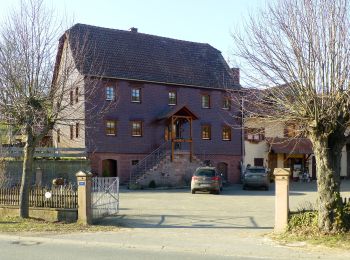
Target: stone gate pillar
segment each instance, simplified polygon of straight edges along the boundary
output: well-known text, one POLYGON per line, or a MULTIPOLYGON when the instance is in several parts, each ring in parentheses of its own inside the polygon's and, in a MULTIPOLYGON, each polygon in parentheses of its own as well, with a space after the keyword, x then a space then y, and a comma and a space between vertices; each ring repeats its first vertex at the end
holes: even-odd
POLYGON ((284 232, 287 227, 288 222, 289 204, 289 184, 290 168, 274 168, 275 184, 275 221, 274 232, 284 232))
POLYGON ((81 171, 79 171, 76 175, 77 179, 78 191, 78 223, 85 224, 83 225, 88 225, 92 224, 92 220, 91 199, 91 182, 92 174, 87 172, 81 171))

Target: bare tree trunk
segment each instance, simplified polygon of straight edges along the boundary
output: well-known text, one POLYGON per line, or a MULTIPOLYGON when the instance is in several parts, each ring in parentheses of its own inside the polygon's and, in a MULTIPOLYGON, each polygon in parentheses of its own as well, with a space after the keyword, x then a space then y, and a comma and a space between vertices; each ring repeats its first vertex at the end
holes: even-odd
POLYGON ((27 140, 26 144, 24 148, 24 154, 23 163, 22 178, 20 192, 20 217, 23 218, 28 218, 29 216, 29 198, 30 186, 32 178, 33 171, 34 151, 35 151, 34 138, 32 134, 33 133, 27 133, 27 140))
POLYGON ((339 138, 333 135, 333 136, 326 138, 312 138, 313 147, 316 160, 317 172, 318 205, 319 214, 318 215, 318 223, 319 229, 327 233, 340 230, 342 223, 338 222, 342 212, 342 204, 340 194, 340 170, 342 146, 343 141, 339 138))

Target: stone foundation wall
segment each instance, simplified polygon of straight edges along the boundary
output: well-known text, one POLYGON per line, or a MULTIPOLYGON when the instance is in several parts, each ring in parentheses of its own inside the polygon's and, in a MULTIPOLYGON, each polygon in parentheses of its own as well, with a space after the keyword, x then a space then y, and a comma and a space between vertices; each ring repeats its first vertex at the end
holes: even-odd
MULTIPOLYGON (((90 155, 91 167, 92 173, 97 175, 102 176, 102 161, 108 159, 117 160, 117 175, 120 179, 120 184, 127 184, 130 178, 130 173, 132 165, 132 160, 141 160, 149 154, 124 154, 102 153, 95 153, 90 155)), ((172 164, 166 164, 159 168, 157 178, 158 182, 166 185, 169 181, 165 179, 172 179, 171 186, 175 186, 178 183, 182 182, 186 183, 195 169, 200 165, 198 162, 191 165, 188 161, 188 157, 184 156, 186 160, 181 160, 172 164), (167 173, 170 175, 166 178, 164 177, 167 173)), ((217 167, 218 163, 227 163, 227 175, 229 183, 240 183, 240 166, 241 156, 221 155, 207 155, 195 155, 195 158, 203 162, 206 160, 210 160, 211 165, 217 167)), ((144 182, 151 181, 151 180, 148 179, 144 182)), ((149 182, 144 184, 149 185, 149 182)))
POLYGON ((105 160, 109 159, 116 160, 117 162, 117 171, 116 175, 120 178, 120 182, 121 184, 125 184, 129 182, 131 169, 132 165, 132 160, 142 160, 148 154, 124 154, 102 153, 95 153, 90 155, 91 165, 91 172, 96 175, 101 176, 102 176, 102 161, 105 160))
POLYGON ((227 168, 227 172, 228 182, 232 184, 239 183, 240 181, 240 166, 241 156, 221 155, 212 155, 208 154, 206 155, 196 155, 197 157, 203 161, 210 161, 210 165, 217 167, 219 163, 226 163, 228 167, 227 168))
MULTIPOLYGON (((29 209, 29 213, 30 217, 36 218, 43 219, 50 222, 62 221, 63 222, 72 223, 77 221, 78 215, 77 209, 67 209, 45 208, 36 208, 30 207, 29 209)), ((2 217, 7 216, 11 217, 15 217, 19 216, 19 207, 17 206, 0 206, 0 216, 2 217)))

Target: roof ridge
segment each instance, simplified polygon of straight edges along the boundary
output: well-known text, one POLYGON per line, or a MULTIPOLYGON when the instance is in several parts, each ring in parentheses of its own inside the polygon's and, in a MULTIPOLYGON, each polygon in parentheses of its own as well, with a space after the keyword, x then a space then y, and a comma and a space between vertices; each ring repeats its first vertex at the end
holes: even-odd
POLYGON ((126 30, 117 29, 113 28, 97 26, 88 24, 81 23, 77 23, 73 25, 69 30, 77 26, 83 26, 87 27, 94 28, 101 30, 117 31, 119 32, 132 34, 141 35, 158 38, 181 42, 195 44, 203 45, 211 48, 220 53, 222 52, 208 43, 197 42, 185 40, 178 39, 167 37, 156 35, 145 33, 137 32, 137 33, 126 30))

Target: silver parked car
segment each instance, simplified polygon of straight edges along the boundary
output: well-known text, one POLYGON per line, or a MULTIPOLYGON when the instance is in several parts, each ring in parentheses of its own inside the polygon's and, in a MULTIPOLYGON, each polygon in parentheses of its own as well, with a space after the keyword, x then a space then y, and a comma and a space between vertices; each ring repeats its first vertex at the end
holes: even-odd
POLYGON ((243 189, 247 189, 247 187, 262 187, 266 190, 269 190, 270 177, 266 168, 262 167, 250 167, 245 170, 243 177, 242 176, 243 189))
POLYGON ((212 193, 219 194, 222 189, 222 179, 220 175, 217 171, 215 167, 201 167, 197 168, 192 177, 191 184, 191 191, 193 195, 197 191, 208 191, 212 193))

